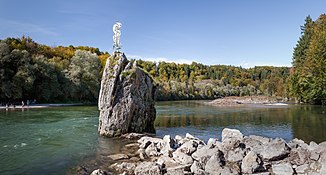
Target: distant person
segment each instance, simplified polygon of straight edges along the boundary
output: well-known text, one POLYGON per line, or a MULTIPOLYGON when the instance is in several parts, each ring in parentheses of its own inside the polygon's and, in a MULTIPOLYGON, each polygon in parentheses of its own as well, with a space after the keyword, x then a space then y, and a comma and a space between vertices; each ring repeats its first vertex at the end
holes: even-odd
POLYGON ((23 100, 22 103, 22 108, 24 108, 24 104, 25 105, 23 100))
POLYGON ((29 107, 30 101, 31 100, 27 100, 27 107, 29 107))

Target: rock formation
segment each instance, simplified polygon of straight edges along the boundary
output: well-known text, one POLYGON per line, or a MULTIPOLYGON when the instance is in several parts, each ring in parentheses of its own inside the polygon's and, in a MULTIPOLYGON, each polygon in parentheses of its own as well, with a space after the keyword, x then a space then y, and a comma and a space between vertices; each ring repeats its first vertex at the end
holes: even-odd
MULTIPOLYGON (((222 140, 210 139, 205 143, 201 140, 186 133, 186 137, 176 136, 173 138, 168 135, 164 136, 163 139, 144 136, 138 140, 138 145, 132 144, 138 149, 137 154, 127 154, 132 155, 130 158, 124 159, 110 166, 119 173, 141 175, 167 175, 171 174, 176 175, 190 174, 199 175, 211 175, 220 174, 224 175, 235 174, 255 174, 264 175, 273 174, 277 175, 310 174, 322 175, 326 174, 326 141, 319 144, 314 142, 306 143, 298 139, 294 139, 288 142, 278 138, 273 139, 259 136, 244 136, 239 130, 225 128, 222 132, 222 140)), ((132 149, 128 144, 128 150, 132 149)))
POLYGON ((154 97, 155 89, 152 78, 140 68, 136 66, 136 62, 128 61, 124 54, 116 51, 107 61, 103 74, 102 79, 98 106, 100 111, 98 131, 100 135, 111 137, 118 136, 125 133, 134 132, 138 133, 145 132, 155 132, 154 126, 154 122, 156 114, 154 97))

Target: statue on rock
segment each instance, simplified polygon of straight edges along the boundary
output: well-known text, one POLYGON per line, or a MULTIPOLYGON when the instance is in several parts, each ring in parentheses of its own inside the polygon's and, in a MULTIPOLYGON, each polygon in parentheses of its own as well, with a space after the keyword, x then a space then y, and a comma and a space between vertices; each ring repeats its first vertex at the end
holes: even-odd
POLYGON ((122 26, 123 25, 119 22, 116 22, 113 26, 113 33, 114 31, 113 40, 113 48, 114 52, 119 52, 121 48, 120 39, 121 34, 120 30, 122 26))
MULTIPOLYGON (((100 111, 98 131, 100 135, 111 137, 118 136, 125 133, 135 132, 139 133, 146 132, 155 133, 154 124, 156 113, 154 97, 155 91, 155 86, 151 77, 151 76, 136 65, 136 61, 129 61, 124 54, 116 50, 108 60, 107 60, 105 68, 103 72, 98 106, 100 111)), ((114 41, 114 46, 119 46, 119 39, 114 41)))

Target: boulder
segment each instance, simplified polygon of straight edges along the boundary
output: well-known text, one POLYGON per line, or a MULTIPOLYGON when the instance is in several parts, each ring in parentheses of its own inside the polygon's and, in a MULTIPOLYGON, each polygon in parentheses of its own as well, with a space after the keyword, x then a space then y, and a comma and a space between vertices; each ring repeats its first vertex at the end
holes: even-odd
POLYGON ((247 174, 251 174, 257 171, 260 167, 262 162, 255 152, 253 151, 251 151, 243 158, 241 166, 242 173, 247 174))
POLYGON ((143 162, 141 163, 136 167, 134 173, 135 171, 135 175, 160 175, 162 174, 161 169, 161 167, 157 164, 153 162, 143 162))
POLYGON ((108 60, 105 67, 102 78, 98 106, 100 111, 98 131, 100 135, 111 137, 118 136, 122 134, 133 132, 138 133, 146 132, 153 133, 155 132, 154 125, 156 114, 154 97, 155 89, 152 78, 135 64, 127 60, 124 54, 116 51, 108 60))
POLYGON ((292 175, 293 173, 294 172, 290 163, 280 163, 282 164, 278 164, 272 165, 272 170, 273 174, 278 175, 292 175))
POLYGON ((302 147, 298 147, 300 148, 295 148, 291 149, 289 156, 289 157, 291 164, 300 166, 301 165, 302 165, 309 162, 310 157, 310 153, 309 150, 306 149, 302 147))
POLYGON ((239 130, 226 128, 222 130, 222 146, 224 150, 229 150, 238 147, 243 140, 243 135, 239 130))
POLYGON ((224 163, 222 159, 221 161, 221 155, 220 153, 216 153, 214 154, 213 154, 207 162, 204 169, 206 170, 204 171, 210 173, 208 174, 213 174, 218 172, 222 170, 222 167, 224 163))
POLYGON ((119 153, 120 154, 115 154, 107 156, 109 157, 109 158, 115 161, 118 160, 127 159, 130 157, 128 155, 119 153))
POLYGON ((187 154, 182 152, 179 148, 177 151, 176 149, 176 151, 172 153, 173 157, 174 158, 176 162, 180 163, 182 165, 186 165, 190 164, 190 166, 193 162, 193 158, 187 154))
POLYGON ((221 151, 216 148, 210 148, 210 147, 206 145, 202 147, 197 149, 191 156, 192 156, 192 158, 200 163, 204 166, 206 163, 210 158, 210 157, 216 153, 218 153, 221 151))
POLYGON ((104 171, 100 169, 96 169, 98 170, 94 170, 90 175, 107 175, 109 174, 104 171))
POLYGON ((202 164, 197 161, 194 161, 190 168, 191 172, 195 174, 196 175, 205 175, 205 172, 202 167, 202 164))
POLYGON ((263 149, 261 153, 260 153, 264 161, 272 161, 281 160, 287 157, 290 152, 290 149, 287 144, 283 139, 277 138, 263 145, 263 149))
POLYGON ((190 155, 195 152, 198 146, 198 143, 192 140, 191 140, 189 141, 188 141, 181 145, 178 149, 179 150, 184 153, 190 155))

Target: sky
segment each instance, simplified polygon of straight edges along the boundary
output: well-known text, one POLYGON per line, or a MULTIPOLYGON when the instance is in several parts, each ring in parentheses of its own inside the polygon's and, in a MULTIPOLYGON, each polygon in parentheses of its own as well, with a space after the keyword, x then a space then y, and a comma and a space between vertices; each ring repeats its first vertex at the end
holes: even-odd
POLYGON ((121 37, 122 50, 128 58, 156 61, 162 61, 184 63, 198 62, 207 65, 215 65, 219 64, 249 67, 265 65, 278 66, 291 66, 293 50, 301 34, 300 26, 304 24, 305 17, 310 15, 315 21, 321 13, 326 13, 326 0, 227 0, 221 1, 213 0, 101 0, 0 0, 0 38, 30 36, 34 41, 51 46, 68 45, 97 47, 102 51, 113 52, 112 29, 113 24, 117 21, 122 22, 121 37))

